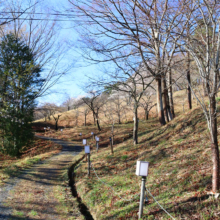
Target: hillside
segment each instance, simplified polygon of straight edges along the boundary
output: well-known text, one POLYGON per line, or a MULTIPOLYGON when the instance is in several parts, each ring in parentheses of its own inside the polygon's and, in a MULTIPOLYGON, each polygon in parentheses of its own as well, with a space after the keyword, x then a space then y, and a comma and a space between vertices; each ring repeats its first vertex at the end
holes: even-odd
MULTIPOLYGON (((116 125, 114 155, 111 154, 109 145, 110 125, 103 125, 102 131, 98 132, 95 126, 84 127, 82 126, 66 129, 62 132, 49 131, 46 135, 76 141, 81 145, 83 137, 89 139, 89 143, 93 148, 91 155, 92 166, 96 173, 92 170, 89 179, 87 175, 87 162, 83 161, 79 164, 75 170, 75 184, 78 195, 90 211, 94 219, 137 219, 141 178, 135 175, 136 161, 141 160, 150 162, 149 174, 147 180, 146 187, 163 207, 176 219, 220 219, 220 213, 219 201, 209 194, 211 187, 211 170, 212 166, 209 134, 204 116, 199 106, 194 103, 194 108, 189 111, 185 108, 186 112, 182 114, 182 105, 181 101, 185 95, 185 91, 180 91, 175 93, 177 116, 174 120, 161 128, 156 117, 151 117, 149 121, 140 120, 139 135, 139 144, 133 147, 132 134, 133 123, 116 125), (95 142, 91 138, 91 131, 100 137, 100 149, 96 153, 95 142), (79 136, 80 131, 83 135, 79 136)), ((171 219, 156 203, 147 191, 147 195, 149 201, 144 208, 144 215, 143 219, 171 219)))
MULTIPOLYGON (((84 125, 84 121, 83 108, 81 107, 80 106, 78 110, 79 114, 77 125, 76 124, 76 110, 72 110, 60 113, 58 115, 62 115, 59 120, 58 124, 60 128, 71 128, 84 125)), ((186 90, 179 90, 181 91, 176 91, 173 96, 174 98, 175 112, 177 115, 182 113, 183 111, 187 111, 188 107, 187 102, 186 90)), ((41 126, 49 126, 53 129, 55 125, 55 121, 51 115, 50 120, 45 121, 45 119, 43 118, 34 122, 34 126, 39 126, 40 129, 44 128, 41 126)), ((126 108, 126 112, 122 114, 122 120, 120 120, 124 123, 132 122, 133 120, 133 114, 131 105, 130 107, 126 108)), ((104 114, 102 110, 99 115, 100 124, 105 126, 108 124, 108 120, 106 119, 104 114)), ((141 106, 138 109, 138 118, 142 120, 144 120, 145 116, 144 114, 144 110, 141 106)), ((94 122, 93 121, 92 113, 90 112, 87 117, 87 125, 91 126, 94 122)), ((156 106, 152 108, 150 112, 149 117, 156 117, 157 115, 157 108, 156 106)), ((197 107, 198 105, 197 100, 196 102, 195 97, 192 101, 193 105, 193 107, 197 107)), ((155 95, 151 97, 152 103, 156 103, 156 97, 155 95)), ((116 119, 116 123, 117 122, 117 118, 115 115, 116 119)), ((55 114, 55 117, 57 117, 57 114, 55 114)))

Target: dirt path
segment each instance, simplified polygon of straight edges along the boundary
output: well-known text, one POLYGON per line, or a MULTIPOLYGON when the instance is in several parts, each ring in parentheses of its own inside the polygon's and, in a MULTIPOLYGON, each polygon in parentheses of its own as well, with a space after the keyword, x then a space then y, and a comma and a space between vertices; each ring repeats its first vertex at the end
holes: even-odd
POLYGON ((82 214, 76 209, 71 214, 64 204, 64 200, 62 192, 64 190, 70 190, 62 185, 61 175, 63 172, 73 160, 73 159, 81 150, 81 146, 74 146, 73 143, 60 140, 42 137, 42 138, 49 139, 63 146, 63 150, 58 154, 38 164, 34 165, 31 169, 24 171, 20 177, 10 179, 6 185, 0 189, 0 220, 19 219, 31 219, 58 220, 77 219, 82 214))

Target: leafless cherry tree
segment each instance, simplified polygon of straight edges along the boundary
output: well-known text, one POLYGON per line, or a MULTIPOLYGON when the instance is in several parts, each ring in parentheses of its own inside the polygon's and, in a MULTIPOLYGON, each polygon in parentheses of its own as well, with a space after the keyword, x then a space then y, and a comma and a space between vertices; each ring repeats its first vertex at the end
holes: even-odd
POLYGON ((62 115, 57 114, 56 116, 55 113, 52 115, 55 121, 55 128, 56 132, 58 129, 58 122, 60 118, 62 115))
POLYGON ((121 122, 124 116, 125 112, 124 110, 126 110, 125 99, 124 100, 125 95, 127 95, 126 93, 118 91, 113 91, 110 95, 108 101, 109 102, 111 103, 111 108, 113 112, 112 113, 116 115, 118 119, 118 124, 121 124, 121 122))
POLYGON ((108 62, 114 60, 132 56, 136 59, 137 63, 144 65, 146 70, 155 78, 157 85, 157 100, 159 121, 163 125, 173 117, 170 109, 168 91, 166 83, 166 74, 172 66, 172 60, 175 53, 180 35, 173 34, 177 28, 179 33, 183 32, 184 22, 186 25, 188 21, 181 20, 183 16, 182 12, 185 1, 174 1, 169 0, 165 1, 154 0, 150 1, 142 0, 123 1, 111 0, 77 0, 75 1, 69 0, 73 8, 69 11, 73 11, 74 15, 80 17, 83 21, 79 25, 85 29, 80 29, 82 36, 82 40, 85 44, 83 52, 84 56, 88 59, 95 62, 108 62), (179 24, 183 22, 180 28, 179 24), (124 52, 119 53, 120 50, 124 52), (164 116, 164 109, 166 114, 164 116), (162 85, 164 89, 162 91, 162 85))
POLYGON ((83 102, 87 105, 92 112, 93 113, 94 121, 95 123, 96 121, 97 126, 99 131, 101 131, 101 129, 99 121, 99 113, 101 108, 104 104, 103 98, 104 94, 101 93, 96 91, 90 91, 88 92, 89 96, 82 98, 83 102))
POLYGON ((208 127, 210 134, 213 166, 212 177, 212 192, 217 193, 220 187, 219 176, 219 150, 217 136, 217 117, 216 96, 220 86, 220 76, 219 71, 220 65, 219 61, 220 47, 220 4, 218 1, 210 0, 204 0, 202 1, 192 1, 190 5, 186 5, 187 10, 194 8, 191 16, 185 14, 185 19, 188 20, 193 27, 191 33, 189 34, 182 35, 182 39, 184 42, 181 46, 190 53, 198 68, 200 75, 204 82, 205 88, 208 95, 209 102, 208 107, 203 96, 198 87, 194 89, 191 85, 192 94, 196 97, 202 108, 205 115, 208 127))
POLYGON ((142 98, 141 103, 140 101, 140 106, 144 109, 145 113, 145 119, 148 120, 149 116, 149 114, 151 110, 155 105, 156 107, 156 102, 155 104, 152 100, 152 93, 150 93, 146 92, 142 98))

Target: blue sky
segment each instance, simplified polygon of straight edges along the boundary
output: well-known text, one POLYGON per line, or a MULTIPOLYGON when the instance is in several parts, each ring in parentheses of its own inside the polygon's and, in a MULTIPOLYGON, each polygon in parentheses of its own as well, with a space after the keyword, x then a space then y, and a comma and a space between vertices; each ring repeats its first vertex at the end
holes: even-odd
MULTIPOLYGON (((39 105, 45 102, 53 102, 57 104, 61 104, 68 97, 76 97, 84 95, 85 93, 82 88, 83 84, 89 79, 85 75, 92 75, 98 72, 98 68, 94 65, 86 66, 88 65, 82 58, 79 53, 76 52, 74 45, 79 45, 77 40, 79 36, 74 28, 70 28, 74 24, 67 21, 61 21, 59 25, 63 28, 60 28, 60 34, 59 41, 62 42, 67 41, 71 41, 72 47, 69 47, 69 51, 65 54, 65 58, 62 61, 62 65, 68 65, 74 63, 73 68, 67 74, 63 76, 55 86, 49 91, 51 94, 42 97, 37 100, 39 105)), ((47 0, 42 3, 51 9, 59 10, 59 11, 63 8, 68 8, 69 4, 67 0, 62 1, 58 0, 47 0)), ((66 17, 62 19, 67 19, 66 17)))

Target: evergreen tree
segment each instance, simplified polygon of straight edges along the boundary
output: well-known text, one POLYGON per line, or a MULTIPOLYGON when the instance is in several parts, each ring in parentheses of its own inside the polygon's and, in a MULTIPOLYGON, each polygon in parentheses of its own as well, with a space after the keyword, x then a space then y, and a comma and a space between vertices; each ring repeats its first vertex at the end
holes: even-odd
POLYGON ((7 154, 19 156, 22 149, 30 144, 33 137, 31 126, 31 124, 33 117, 33 112, 35 105, 35 98, 44 80, 40 76, 41 68, 36 63, 35 56, 27 45, 19 38, 12 34, 8 34, 1 39, 0 46, 0 117, 0 131, 2 143, 0 146, 0 150, 7 154))

